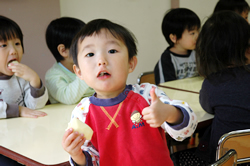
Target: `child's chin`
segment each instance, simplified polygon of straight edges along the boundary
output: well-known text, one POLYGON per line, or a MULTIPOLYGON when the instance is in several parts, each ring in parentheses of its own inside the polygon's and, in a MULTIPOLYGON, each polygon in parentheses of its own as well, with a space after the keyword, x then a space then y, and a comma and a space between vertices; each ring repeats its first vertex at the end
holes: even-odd
POLYGON ((5 73, 4 75, 9 76, 13 76, 14 74, 14 72, 7 72, 9 73, 5 73))

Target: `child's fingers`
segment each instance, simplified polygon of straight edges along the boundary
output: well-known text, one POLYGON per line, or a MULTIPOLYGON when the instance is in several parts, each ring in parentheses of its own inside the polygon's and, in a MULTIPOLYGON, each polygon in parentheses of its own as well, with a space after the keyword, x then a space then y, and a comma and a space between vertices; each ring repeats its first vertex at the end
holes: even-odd
POLYGON ((38 118, 38 116, 33 114, 25 113, 20 115, 23 117, 32 118, 38 118))
POLYGON ((145 116, 151 113, 151 109, 150 111, 149 107, 147 107, 142 110, 143 119, 144 117, 145 116))
POLYGON ((158 97, 157 96, 155 93, 155 89, 157 88, 153 87, 152 87, 150 91, 151 100, 152 102, 150 103, 152 103, 157 100, 158 97))
POLYGON ((69 141, 66 141, 66 140, 68 137, 73 131, 73 130, 74 129, 70 128, 67 130, 66 131, 63 136, 63 141, 62 139, 63 146, 65 143, 66 146, 69 145, 69 141))
POLYGON ((33 115, 40 117, 46 116, 47 114, 47 113, 40 111, 35 111, 34 110, 33 115))
POLYGON ((74 132, 73 134, 76 134, 76 137, 72 142, 70 146, 71 146, 71 149, 75 149, 78 145, 79 147, 79 143, 83 140, 85 140, 83 134, 79 134, 78 132, 74 132))
POLYGON ((85 139, 84 140, 83 134, 78 134, 78 132, 74 132, 72 133, 65 139, 64 148, 67 152, 71 154, 75 154, 79 151, 81 151, 81 147, 84 143, 85 139))

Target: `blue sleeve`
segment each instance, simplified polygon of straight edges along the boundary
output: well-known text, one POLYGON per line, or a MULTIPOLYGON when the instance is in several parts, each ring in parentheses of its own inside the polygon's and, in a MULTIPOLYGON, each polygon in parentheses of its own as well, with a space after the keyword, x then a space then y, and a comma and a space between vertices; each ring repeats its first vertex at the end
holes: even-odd
POLYGON ((168 123, 173 129, 178 130, 182 129, 188 126, 189 120, 190 119, 189 115, 185 109, 181 107, 173 105, 174 106, 178 109, 182 111, 183 116, 183 120, 182 123, 175 125, 171 125, 168 123))

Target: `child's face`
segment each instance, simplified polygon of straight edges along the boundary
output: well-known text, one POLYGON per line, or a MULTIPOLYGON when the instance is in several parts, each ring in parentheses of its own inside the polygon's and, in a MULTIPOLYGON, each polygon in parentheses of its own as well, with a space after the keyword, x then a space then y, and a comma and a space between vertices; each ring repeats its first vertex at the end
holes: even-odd
POLYGON ((195 48, 197 39, 199 34, 199 31, 196 27, 195 29, 190 31, 187 29, 185 29, 182 35, 182 38, 176 41, 178 42, 175 44, 178 48, 179 46, 179 49, 188 50, 194 50, 195 48))
POLYGON ((102 29, 98 35, 94 34, 85 38, 79 45, 78 54, 78 60, 79 68, 74 65, 74 70, 78 77, 85 81, 86 83, 96 91, 98 98, 112 98, 117 96, 123 91, 125 87, 128 74, 133 71, 137 63, 137 59, 135 56, 129 61, 128 51, 126 46, 123 41, 119 40, 112 35, 108 30, 102 29))
POLYGON ((1 61, 0 70, 0 75, 8 75, 10 76, 14 74, 10 69, 8 66, 9 63, 15 60, 19 62, 21 61, 23 53, 23 50, 20 39, 16 39, 18 38, 14 39, 8 40, 6 42, 4 41, 0 41, 0 63, 1 61))
POLYGON ((240 15, 248 22, 249 22, 248 19, 248 13, 250 12, 246 11, 243 11, 240 15))

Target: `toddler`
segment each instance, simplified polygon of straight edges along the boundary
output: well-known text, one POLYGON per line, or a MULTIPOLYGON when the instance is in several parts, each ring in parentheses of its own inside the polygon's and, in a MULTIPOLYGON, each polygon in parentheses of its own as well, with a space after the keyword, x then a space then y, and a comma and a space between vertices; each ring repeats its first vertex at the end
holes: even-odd
POLYGON ((191 135, 196 128, 197 122, 196 116, 186 102, 170 100, 165 93, 152 84, 146 83, 139 85, 126 85, 126 81, 129 73, 133 72, 137 64, 137 48, 135 43, 135 39, 132 33, 122 26, 104 19, 98 19, 90 22, 78 33, 72 43, 70 51, 74 61, 74 70, 77 76, 84 81, 96 91, 93 96, 82 99, 72 112, 72 118, 77 118, 91 127, 93 131, 93 135, 90 141, 86 140, 84 135, 74 132, 72 128, 68 129, 63 136, 62 146, 71 156, 70 161, 71 165, 122 165, 126 166, 131 165, 154 165, 158 166, 167 165, 173 165, 167 146, 164 130, 175 139, 180 141, 191 135))
POLYGON ((21 30, 19 26, 12 20, 3 16, 0 16, 0 63, 1 61, 0 68, 0 118, 8 118, 19 117, 19 116, 36 118, 40 116, 44 116, 47 114, 33 109, 43 108, 48 100, 48 95, 47 91, 42 82, 40 78, 36 72, 26 65, 20 63, 24 52, 23 45, 23 35, 21 30))

